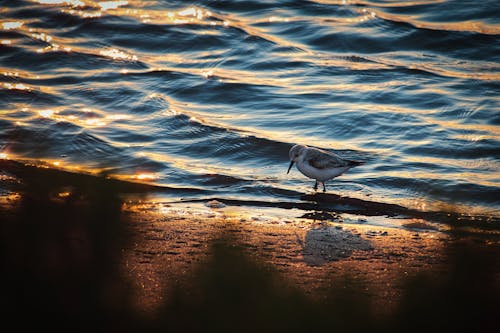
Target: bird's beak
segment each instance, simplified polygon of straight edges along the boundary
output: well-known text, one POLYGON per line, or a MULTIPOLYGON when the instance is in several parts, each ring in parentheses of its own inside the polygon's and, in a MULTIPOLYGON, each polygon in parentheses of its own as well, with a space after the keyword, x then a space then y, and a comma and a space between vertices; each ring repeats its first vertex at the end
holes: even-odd
POLYGON ((287 175, 290 171, 294 163, 293 159, 290 163, 287 173, 287 175))

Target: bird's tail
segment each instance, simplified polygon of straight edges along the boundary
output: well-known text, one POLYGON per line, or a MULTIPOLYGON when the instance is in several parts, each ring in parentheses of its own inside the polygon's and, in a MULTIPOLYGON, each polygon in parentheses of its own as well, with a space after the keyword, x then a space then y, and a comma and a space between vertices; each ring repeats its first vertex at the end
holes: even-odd
POLYGON ((348 164, 348 166, 352 167, 359 166, 365 164, 365 162, 359 161, 347 160, 348 164))

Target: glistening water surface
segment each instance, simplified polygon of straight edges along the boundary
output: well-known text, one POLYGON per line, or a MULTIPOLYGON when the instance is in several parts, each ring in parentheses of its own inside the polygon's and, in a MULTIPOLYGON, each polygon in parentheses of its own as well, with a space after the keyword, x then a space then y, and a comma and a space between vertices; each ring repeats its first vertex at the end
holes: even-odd
POLYGON ((296 142, 335 151, 345 157, 367 162, 327 184, 329 191, 346 196, 398 204, 420 210, 453 210, 498 217, 500 198, 500 2, 496 0, 480 1, 265 1, 112 1, 60 0, 16 1, 2 0, 0 14, 0 156, 15 159, 36 159, 74 170, 103 171, 116 176, 184 189, 170 194, 176 198, 243 198, 265 201, 298 201, 302 193, 310 192, 313 182, 296 171, 287 176, 288 150, 296 142))

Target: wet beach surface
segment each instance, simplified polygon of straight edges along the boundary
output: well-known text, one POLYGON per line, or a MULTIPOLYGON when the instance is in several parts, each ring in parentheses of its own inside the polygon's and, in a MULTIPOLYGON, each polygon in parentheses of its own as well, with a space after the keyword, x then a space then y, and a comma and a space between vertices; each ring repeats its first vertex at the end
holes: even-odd
POLYGON ((0 213, 2 217, 2 286, 8 314, 24 313, 42 326, 63 330, 77 326, 82 329, 101 329, 127 331, 169 329, 176 331, 229 331, 237 327, 243 331, 264 330, 340 329, 347 332, 368 329, 375 331, 450 331, 465 327, 473 331, 482 331, 498 325, 495 313, 498 303, 500 236, 497 231, 435 222, 421 219, 375 214, 364 215, 340 212, 311 211, 304 215, 299 209, 265 208, 258 210, 227 205, 219 201, 163 203, 148 197, 149 186, 76 173, 57 171, 59 178, 50 176, 54 169, 22 165, 7 160, 1 166, 24 170, 2 179, 13 192, 2 197, 0 213), (247 322, 249 315, 259 319, 247 322))

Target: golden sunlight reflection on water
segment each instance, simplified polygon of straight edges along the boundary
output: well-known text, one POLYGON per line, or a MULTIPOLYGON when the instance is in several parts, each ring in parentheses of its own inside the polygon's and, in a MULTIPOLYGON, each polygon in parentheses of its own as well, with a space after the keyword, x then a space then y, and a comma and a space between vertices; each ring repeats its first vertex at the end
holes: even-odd
MULTIPOLYGON (((89 129, 96 127, 103 127, 109 125, 114 122, 130 119, 133 116, 126 114, 110 114, 96 109, 82 108, 79 113, 65 114, 62 112, 66 108, 62 107, 60 108, 35 110, 31 110, 28 108, 23 108, 22 111, 27 112, 34 112, 33 114, 43 118, 50 119, 55 122, 65 122, 74 124, 80 127, 89 129)), ((121 122, 119 126, 127 126, 127 124, 121 122)))
MULTIPOLYGON (((70 9, 63 8, 60 10, 70 14, 79 16, 85 18, 98 17, 102 16, 105 11, 107 14, 114 15, 135 17, 137 19, 146 23, 163 24, 183 24, 190 23, 203 24, 204 20, 213 14, 209 11, 195 6, 191 6, 177 10, 168 11, 149 9, 143 9, 142 7, 147 6, 149 2, 140 0, 130 1, 99 1, 101 2, 82 0, 32 0, 39 3, 50 5, 62 5, 69 6, 70 9)), ((213 23, 218 24, 215 22, 205 23, 213 26, 213 23)), ((223 25, 222 21, 220 24, 223 25)))
POLYGON ((432 22, 420 20, 418 16, 410 15, 393 15, 379 10, 373 9, 374 13, 378 16, 386 20, 396 21, 408 23, 420 28, 436 30, 448 30, 452 31, 475 32, 494 35, 500 34, 500 25, 485 24, 481 22, 475 21, 449 22, 432 22))
POLYGON ((1 23, 2 27, 2 29, 6 30, 10 30, 20 28, 23 24, 23 22, 17 21, 9 21, 7 22, 3 22, 1 23))
POLYGON ((153 173, 139 173, 132 176, 130 177, 133 179, 141 180, 146 181, 152 181, 158 179, 159 177, 157 174, 153 173))
POLYGON ((98 6, 104 11, 112 9, 116 9, 119 7, 126 6, 128 3, 128 1, 102 1, 98 3, 98 6))
POLYGON ((45 109, 47 110, 39 110, 38 113, 41 117, 46 118, 52 118, 54 116, 55 112, 56 111, 49 109, 45 109))
POLYGON ((123 51, 113 48, 111 49, 105 49, 100 51, 99 54, 106 57, 111 58, 114 60, 120 60, 137 61, 138 59, 137 55, 132 55, 128 54, 123 51))
POLYGON ((3 83, 3 88, 10 90, 23 90, 28 91, 32 90, 30 87, 22 83, 3 83))

